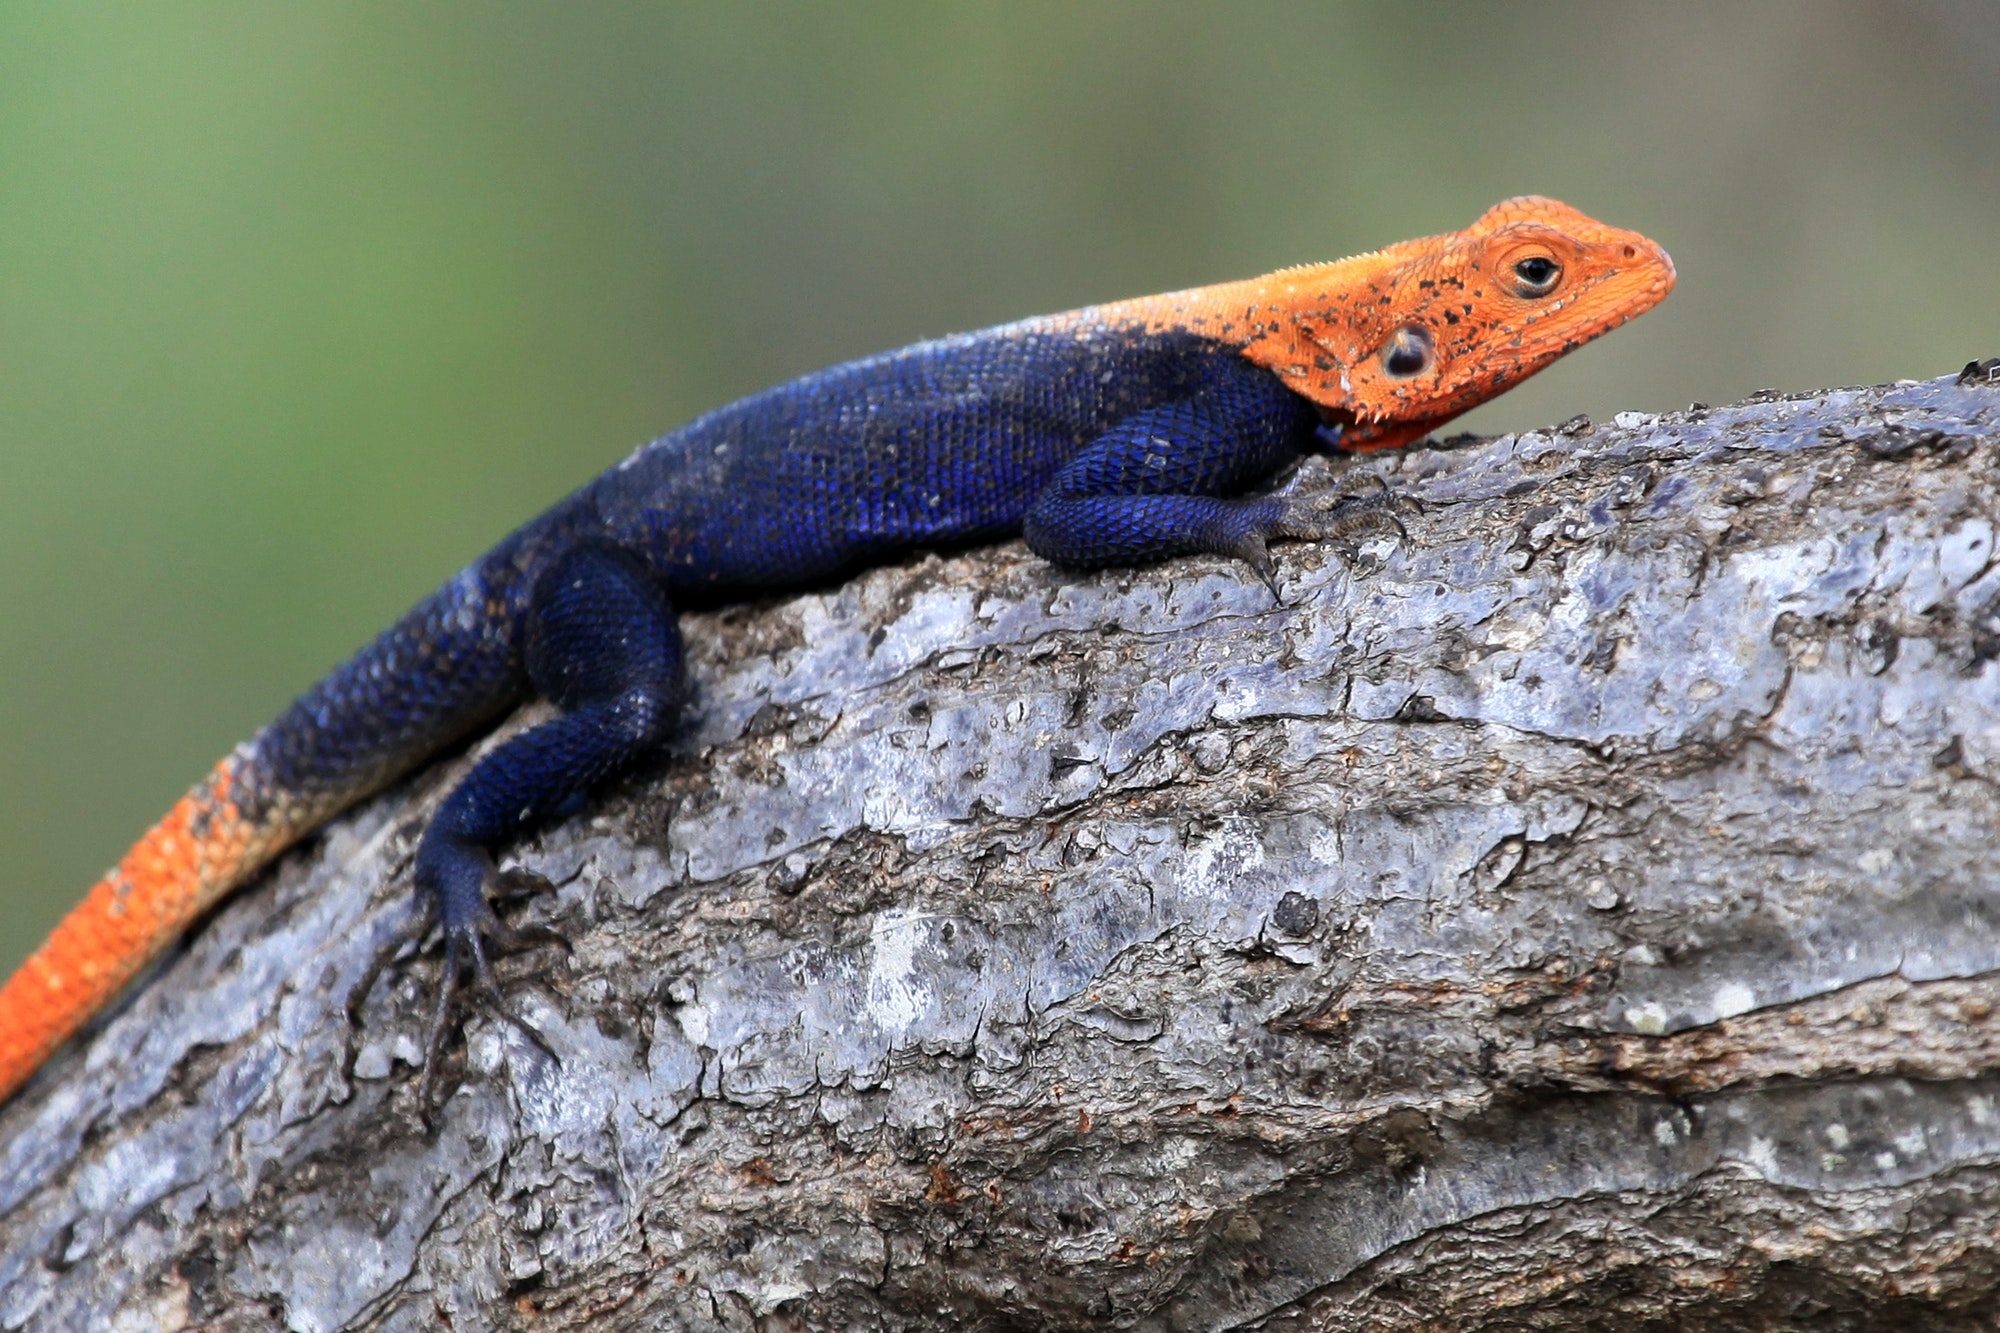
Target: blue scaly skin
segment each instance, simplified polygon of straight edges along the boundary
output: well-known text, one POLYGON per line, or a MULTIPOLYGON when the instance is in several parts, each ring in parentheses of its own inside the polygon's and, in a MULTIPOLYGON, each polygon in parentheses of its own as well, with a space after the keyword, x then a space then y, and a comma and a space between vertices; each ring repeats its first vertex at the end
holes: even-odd
POLYGON ((484 554, 233 753, 147 834, 0 992, 0 1101, 197 913, 315 826, 536 696, 560 711, 484 756, 442 802, 422 836, 413 872, 446 944, 443 976, 426 1050, 425 1101, 465 971, 495 1008, 488 948, 523 942, 493 915, 494 850, 574 803, 671 734, 684 701, 677 608, 829 583, 916 549, 1024 536, 1032 551, 1070 569, 1139 564, 1201 551, 1237 556, 1270 581, 1270 538, 1323 538, 1392 518, 1385 500, 1252 494, 1255 488, 1325 442, 1363 450, 1405 444, 1653 305, 1673 286, 1673 266, 1659 246, 1547 199, 1499 204, 1466 230, 1251 280, 1100 306, 925 343, 821 371, 724 407, 646 445, 484 554))

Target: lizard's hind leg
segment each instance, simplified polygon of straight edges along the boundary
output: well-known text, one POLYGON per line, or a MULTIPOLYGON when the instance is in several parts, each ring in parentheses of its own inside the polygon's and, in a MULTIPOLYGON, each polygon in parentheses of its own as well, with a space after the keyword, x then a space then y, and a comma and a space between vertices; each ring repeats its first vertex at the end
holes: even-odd
POLYGON ((434 900, 445 947, 439 994, 427 1038, 421 1100, 427 1107, 437 1065, 458 1008, 461 971, 470 971, 474 993, 553 1056, 539 1034, 501 1003, 492 979, 487 946, 507 948, 548 939, 553 931, 508 928, 494 914, 488 897, 499 887, 492 850, 528 826, 561 813, 578 797, 664 739, 676 721, 682 698, 681 652, 677 620, 667 597, 635 559, 607 546, 581 545, 560 556, 535 580, 524 639, 527 670, 535 690, 563 710, 559 717, 526 730, 483 758, 445 799, 425 832, 416 856, 415 883, 434 900))

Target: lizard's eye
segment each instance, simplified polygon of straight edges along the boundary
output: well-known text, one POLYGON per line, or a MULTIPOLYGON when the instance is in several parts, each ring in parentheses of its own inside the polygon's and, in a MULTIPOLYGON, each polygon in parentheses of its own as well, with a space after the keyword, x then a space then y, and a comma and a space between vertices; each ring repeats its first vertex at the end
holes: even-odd
POLYGON ((1548 256, 1535 255, 1518 260, 1512 267, 1517 295, 1524 297, 1539 297, 1547 295, 1554 289, 1561 277, 1561 265, 1548 256))
POLYGON ((1380 357, 1383 370, 1391 378, 1406 379, 1420 374, 1430 368, 1434 358, 1434 339, 1429 329, 1420 324, 1407 324, 1397 329, 1381 349, 1380 357))

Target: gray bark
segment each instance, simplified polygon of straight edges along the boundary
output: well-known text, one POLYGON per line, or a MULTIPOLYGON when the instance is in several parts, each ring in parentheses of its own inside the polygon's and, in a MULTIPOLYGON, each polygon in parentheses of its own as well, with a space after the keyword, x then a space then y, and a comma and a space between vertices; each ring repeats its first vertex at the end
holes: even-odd
POLYGON ((464 757, 355 812, 222 910, 112 1018, 0 1114, 0 1325, 8 1329, 946 1328, 1353 1329, 1990 1327, 2000 1303, 2000 869, 2000 561, 2000 389, 1943 380, 1568 427, 1353 461, 1424 503, 1404 542, 1281 550, 1282 604, 1242 567, 1219 558, 1070 578, 1010 545, 900 564, 819 594, 688 619, 696 708, 677 751, 517 853, 562 887, 514 912, 564 928, 576 952, 508 960, 506 992, 562 1058, 558 1068, 501 1021, 475 1015, 430 1131, 415 1116, 413 1072, 436 962, 426 955, 373 990, 353 1028, 342 1005, 377 949, 406 927, 413 838, 464 757))

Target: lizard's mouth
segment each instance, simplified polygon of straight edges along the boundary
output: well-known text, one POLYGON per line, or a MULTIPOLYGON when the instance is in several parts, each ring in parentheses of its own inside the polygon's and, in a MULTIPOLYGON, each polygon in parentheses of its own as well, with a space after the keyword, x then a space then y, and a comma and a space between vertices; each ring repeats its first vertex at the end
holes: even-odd
POLYGON ((1401 447, 1426 437, 1461 413, 1453 412, 1432 416, 1394 420, 1366 421, 1351 410, 1321 406, 1319 410, 1322 422, 1319 435, 1333 449, 1345 452, 1377 452, 1401 447))

